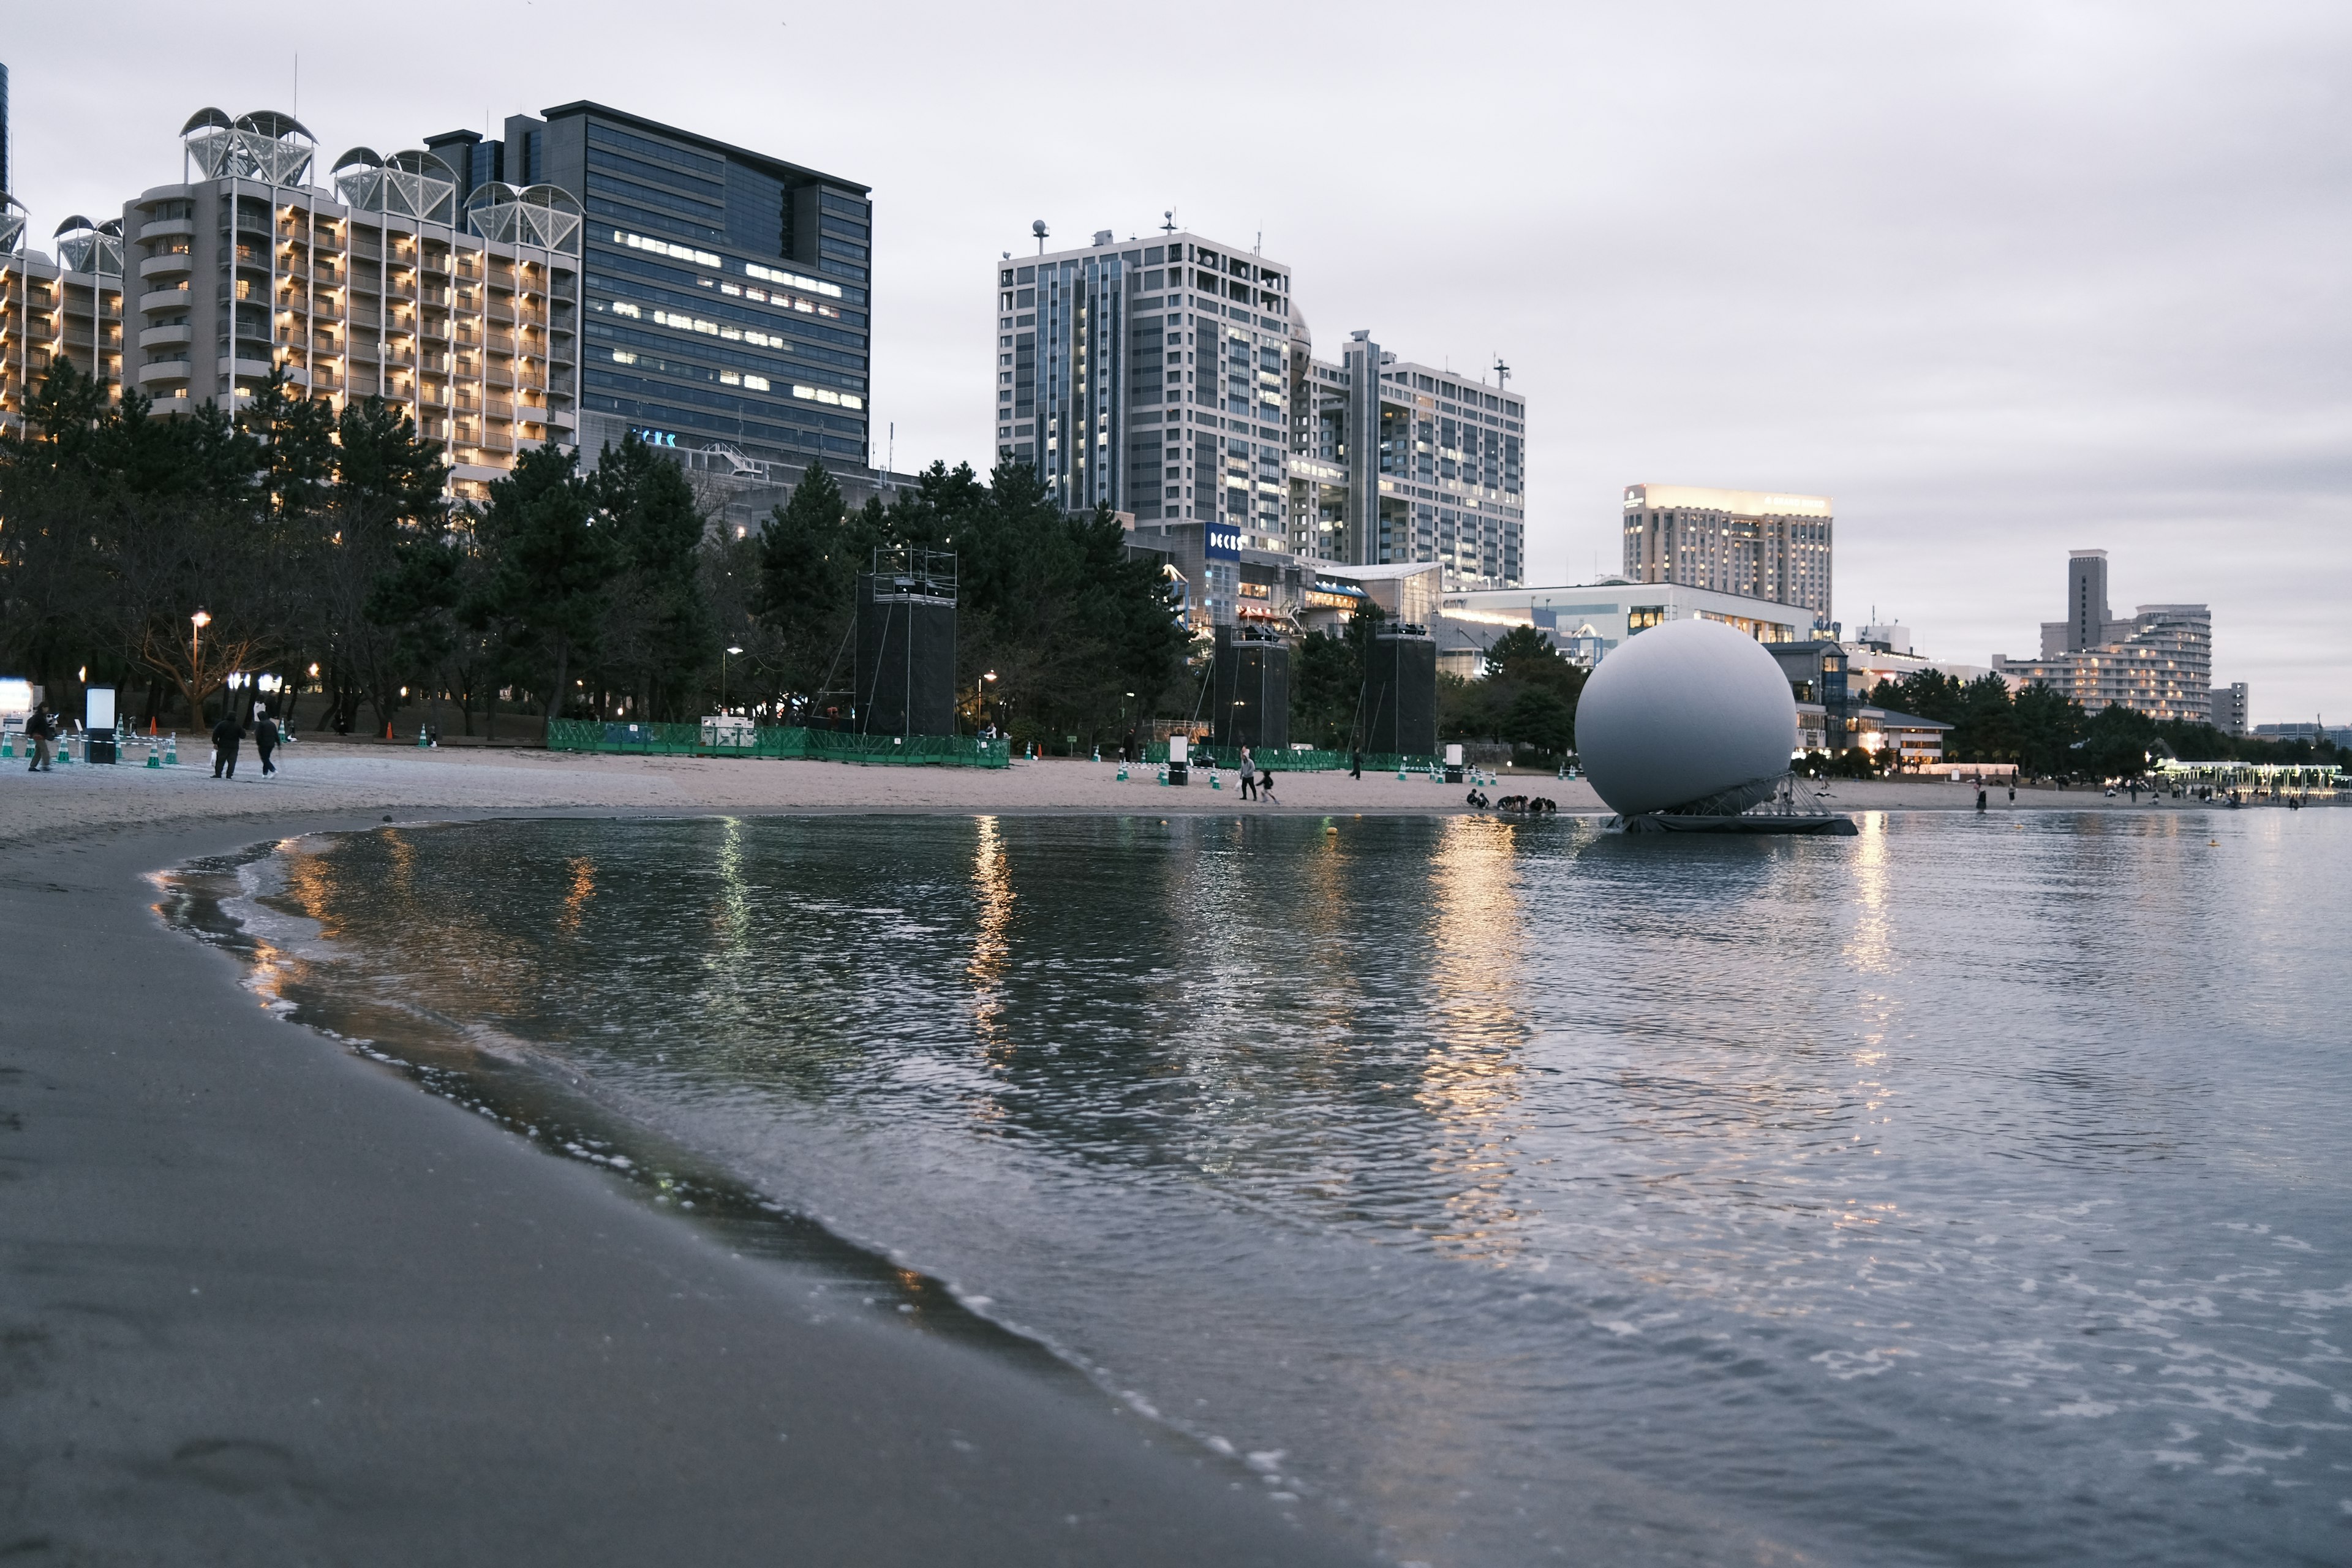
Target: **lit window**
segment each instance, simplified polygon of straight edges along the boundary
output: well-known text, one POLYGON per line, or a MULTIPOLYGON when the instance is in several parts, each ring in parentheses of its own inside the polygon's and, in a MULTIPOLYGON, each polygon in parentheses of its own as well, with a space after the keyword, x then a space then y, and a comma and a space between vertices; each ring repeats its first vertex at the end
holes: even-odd
POLYGON ((843 289, 838 285, 796 274, 770 268, 755 263, 745 263, 745 271, 750 276, 769 281, 808 289, 834 298, 843 298, 843 289))
POLYGON ((612 232, 614 241, 631 248, 656 253, 713 268, 723 266, 722 258, 715 254, 650 237, 615 230, 612 232))

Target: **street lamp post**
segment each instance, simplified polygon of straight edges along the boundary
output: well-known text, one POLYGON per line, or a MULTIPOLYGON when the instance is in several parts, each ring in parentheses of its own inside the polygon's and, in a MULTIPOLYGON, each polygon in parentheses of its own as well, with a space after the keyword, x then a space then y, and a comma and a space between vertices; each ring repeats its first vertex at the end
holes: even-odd
POLYGON ((201 631, 212 620, 208 613, 200 609, 192 615, 192 653, 191 674, 192 700, 196 708, 192 719, 200 728, 202 724, 202 691, 200 644, 201 631))
POLYGON ((741 654, 743 650, 740 646, 729 646, 722 650, 722 671, 721 709, 722 713, 727 712, 727 676, 729 658, 741 654))

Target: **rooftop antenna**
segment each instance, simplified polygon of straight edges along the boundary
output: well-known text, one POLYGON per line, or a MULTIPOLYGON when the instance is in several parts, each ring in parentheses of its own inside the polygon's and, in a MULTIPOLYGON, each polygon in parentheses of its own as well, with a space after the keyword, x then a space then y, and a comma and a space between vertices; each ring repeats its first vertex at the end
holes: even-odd
POLYGON ((1263 246, 1263 232, 1262 228, 1257 231, 1255 242, 1254 246, 1254 254, 1262 255, 1263 246))
POLYGON ((1176 231, 1177 226, 1174 220, 1174 209, 1165 209, 1164 216, 1164 221, 1161 228, 1161 232, 1171 234, 1176 231))
POLYGON ((1507 387, 1507 380, 1512 369, 1497 354, 1494 366, 1497 378, 1498 387, 1507 387))
POLYGON ((1038 254, 1042 257, 1044 246, 1049 231, 1046 222, 1041 218, 1033 221, 1032 231, 1038 242, 1038 254))

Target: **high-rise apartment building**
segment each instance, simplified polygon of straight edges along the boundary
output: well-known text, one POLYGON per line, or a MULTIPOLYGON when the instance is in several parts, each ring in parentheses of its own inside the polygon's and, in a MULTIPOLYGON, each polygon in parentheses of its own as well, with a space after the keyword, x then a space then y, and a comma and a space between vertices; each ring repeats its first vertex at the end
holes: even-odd
POLYGON ((2105 551, 2074 551, 2069 557, 2067 619, 2042 624, 2042 652, 2036 659, 2012 659, 1995 654, 1992 666, 2014 685, 2042 684, 2075 699, 2089 712, 2119 704, 2161 721, 2215 722, 2221 692, 2211 686, 2212 638, 2210 612, 2206 605, 2141 605, 2128 619, 2113 618, 2107 605, 2107 563, 2105 551))
POLYGON ((1003 260, 996 268, 996 443, 999 452, 1034 464, 1065 506, 1075 510, 1108 505, 1141 521, 1215 521, 1251 548, 1283 550, 1290 534, 1286 515, 1292 327, 1289 270, 1257 255, 1181 231, 1162 231, 1148 245, 1102 231, 1087 247, 1003 260))
POLYGON ((0 430, 20 426, 26 398, 37 390, 53 357, 61 355, 83 374, 116 384, 121 378, 123 260, 120 222, 111 218, 98 226, 77 215, 58 226, 55 258, 26 246, 28 215, 10 198, 0 195, 0 430))
POLYGON ((687 448, 722 446, 765 462, 823 457, 835 467, 866 465, 869 456, 871 204, 869 187, 593 102, 579 101, 506 121, 500 140, 457 131, 429 138, 426 145, 458 174, 461 205, 477 186, 547 184, 577 195, 585 218, 580 252, 584 300, 583 443, 591 454, 633 427, 656 445, 687 448))
POLYGON ((2247 683, 2239 682, 2210 688, 2210 723, 2227 735, 2241 737, 2250 734, 2250 690, 2247 683))
POLYGON ((1446 591, 1511 587, 1524 580, 1525 405, 1522 397, 1441 368, 1403 361, 1380 348, 1368 330, 1352 332, 1338 362, 1302 358, 1297 366, 1292 484, 1293 548, 1308 560, 1356 565, 1436 562, 1446 591))
POLYGON ((1440 370, 1399 363, 1359 332, 1342 362, 1317 362, 1287 266, 1196 234, 1165 228, 1148 244, 1097 231, 1089 247, 1001 260, 995 269, 995 437, 999 455, 1034 463, 1066 508, 1108 506, 1135 518, 1139 542, 1168 549, 1198 587, 1194 605, 1213 624, 1286 616, 1279 597, 1313 563, 1441 563, 1450 585, 1494 585, 1519 580, 1522 546, 1523 403, 1440 370))
POLYGON ((572 438, 578 394, 579 209, 565 193, 547 187, 485 186, 461 206, 451 170, 421 150, 384 157, 357 146, 337 160, 331 190, 313 183, 314 139, 290 116, 268 110, 236 117, 207 108, 184 126, 184 179, 149 189, 125 205, 123 224, 135 347, 122 371, 165 415, 248 399, 274 372, 330 402, 377 395, 408 409, 424 437, 446 444, 457 493, 479 495, 523 447, 572 438))
POLYGON ((1623 500, 1623 574, 1635 583, 1673 583, 1808 608, 1826 626, 1832 610, 1833 505, 1829 497, 1639 483, 1626 488, 1623 500))

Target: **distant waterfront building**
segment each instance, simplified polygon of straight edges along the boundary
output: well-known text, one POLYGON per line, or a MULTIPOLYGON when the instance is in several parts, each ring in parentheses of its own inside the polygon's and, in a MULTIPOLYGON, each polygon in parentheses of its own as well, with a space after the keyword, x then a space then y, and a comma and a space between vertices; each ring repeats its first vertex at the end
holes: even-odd
POLYGON ((2277 722, 2256 725, 2252 731, 2252 738, 2269 741, 2289 742, 2297 741, 2314 742, 2326 741, 2338 746, 2352 745, 2352 726, 2325 724, 2318 721, 2305 722, 2277 722))
POLYGON ((2104 551, 2078 551, 2069 553, 2068 618, 2042 625, 2042 657, 2025 660, 1994 655, 1994 668, 2015 687, 2041 683, 2074 698, 2089 712, 2119 703, 2160 721, 2211 721, 2213 711, 2210 612, 2205 605, 2154 605, 2138 606, 2130 619, 2115 619, 2106 602, 2106 558, 2104 551))
POLYGON ((2250 695, 2247 682, 2227 684, 2210 688, 2210 721, 2216 729, 2228 735, 2242 737, 2250 734, 2250 695))
POLYGON ((800 463, 815 455, 837 469, 870 460, 870 187, 593 102, 577 101, 506 121, 499 141, 459 130, 427 138, 426 148, 456 174, 460 208, 499 188, 557 187, 576 196, 584 219, 579 249, 583 292, 583 444, 590 456, 635 427, 655 445, 687 450, 719 447, 759 460, 800 463))
POLYGON ((1628 486, 1623 494, 1623 574, 1637 582, 1678 584, 1808 608, 1826 626, 1832 605, 1833 504, 1828 497, 1672 485, 1639 484, 1628 486))
POLYGON ((1721 621, 1769 646, 1797 643, 1811 638, 1814 617, 1808 608, 1673 584, 1633 584, 1609 580, 1601 584, 1445 592, 1437 596, 1435 624, 1441 668, 1467 676, 1476 673, 1487 647, 1514 627, 1530 626, 1543 631, 1566 658, 1590 668, 1629 637, 1668 621, 1700 618, 1721 621))
POLYGON ((1104 505, 1133 518, 1136 544, 1181 557, 1199 616, 1218 626, 1257 617, 1293 621, 1302 606, 1299 563, 1362 566, 1435 562, 1452 586, 1516 583, 1522 572, 1524 403, 1426 366, 1402 364, 1358 332, 1341 362, 1317 362, 1288 268, 1252 251, 1171 227, 1145 243, 1098 231, 1088 247, 1003 259, 992 270, 995 336, 994 428, 998 456, 1034 464, 1062 505, 1076 511, 1104 505))
POLYGON ((2078 550, 2069 552, 2067 618, 2041 624, 2041 659, 2049 660, 2124 641, 2135 629, 2134 620, 2114 618, 2108 605, 2107 588, 2108 577, 2107 552, 2104 550, 2078 550))

